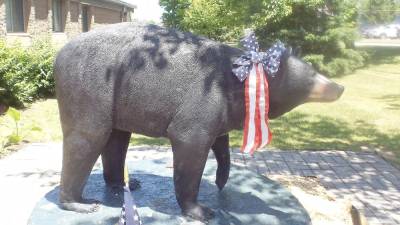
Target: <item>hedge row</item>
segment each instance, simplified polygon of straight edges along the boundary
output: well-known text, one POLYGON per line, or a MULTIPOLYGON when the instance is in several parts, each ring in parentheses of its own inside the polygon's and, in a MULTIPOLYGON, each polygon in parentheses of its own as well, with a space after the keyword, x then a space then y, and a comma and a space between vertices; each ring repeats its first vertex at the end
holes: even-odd
POLYGON ((32 102, 36 99, 46 97, 54 96, 53 62, 55 54, 54 48, 46 41, 36 41, 30 48, 25 48, 18 45, 12 46, 6 45, 4 41, 0 39, 0 105, 3 104, 16 107, 23 107, 24 103, 28 103, 32 102))

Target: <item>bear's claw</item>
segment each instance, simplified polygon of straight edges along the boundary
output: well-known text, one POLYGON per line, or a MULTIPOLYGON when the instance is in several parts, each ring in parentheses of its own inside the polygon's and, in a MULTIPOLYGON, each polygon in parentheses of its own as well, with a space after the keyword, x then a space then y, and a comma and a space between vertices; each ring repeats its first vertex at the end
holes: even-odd
POLYGON ((82 201, 80 202, 61 202, 59 207, 65 210, 74 211, 80 213, 88 213, 86 214, 92 213, 98 211, 100 206, 100 202, 98 200, 90 199, 82 199, 82 201))

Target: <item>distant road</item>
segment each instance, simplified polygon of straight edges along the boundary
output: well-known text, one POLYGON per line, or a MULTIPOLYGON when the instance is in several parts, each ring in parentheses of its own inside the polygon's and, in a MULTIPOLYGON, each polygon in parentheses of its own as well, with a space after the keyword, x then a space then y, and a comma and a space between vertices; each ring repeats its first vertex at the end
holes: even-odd
POLYGON ((387 47, 400 48, 400 39, 361 39, 363 40, 356 41, 355 44, 356 47, 387 47))

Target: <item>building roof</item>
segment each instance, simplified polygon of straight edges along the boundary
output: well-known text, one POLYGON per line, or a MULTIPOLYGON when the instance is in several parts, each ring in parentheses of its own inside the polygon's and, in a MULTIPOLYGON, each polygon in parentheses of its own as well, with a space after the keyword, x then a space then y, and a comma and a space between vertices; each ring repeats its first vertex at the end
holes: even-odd
POLYGON ((129 8, 137 8, 137 6, 133 4, 128 2, 129 1, 123 0, 104 0, 102 1, 109 2, 125 6, 129 8))
POLYGON ((106 7, 116 6, 120 7, 124 7, 132 9, 136 9, 137 7, 137 6, 131 3, 130 3, 126 0, 73 0, 88 4, 93 5, 101 6, 106 7))

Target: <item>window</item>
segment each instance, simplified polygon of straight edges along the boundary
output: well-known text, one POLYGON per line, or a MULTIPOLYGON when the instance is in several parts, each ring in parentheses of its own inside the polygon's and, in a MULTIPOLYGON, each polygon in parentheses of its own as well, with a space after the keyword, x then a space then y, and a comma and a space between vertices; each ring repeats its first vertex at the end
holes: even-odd
POLYGON ((61 0, 53 0, 52 3, 52 8, 53 26, 53 31, 56 32, 63 32, 62 19, 62 11, 61 0))
POLYGON ((7 32, 24 32, 24 25, 23 4, 23 0, 6 0, 6 22, 7 32))
POLYGON ((88 32, 89 30, 89 6, 85 5, 82 5, 82 31, 84 32, 88 32))

